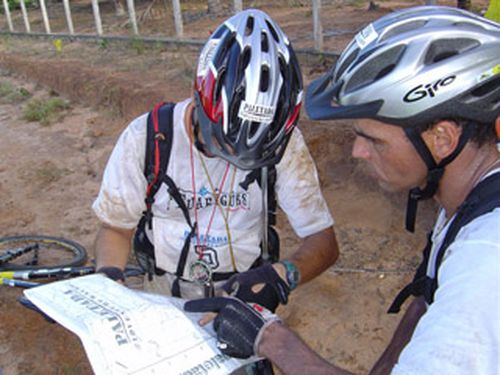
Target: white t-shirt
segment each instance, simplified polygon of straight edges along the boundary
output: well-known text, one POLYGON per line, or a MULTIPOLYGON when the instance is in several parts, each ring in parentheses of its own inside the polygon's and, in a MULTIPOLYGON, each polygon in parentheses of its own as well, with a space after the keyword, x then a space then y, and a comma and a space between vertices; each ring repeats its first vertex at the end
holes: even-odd
MULTIPOLYGON (((235 259, 237 271, 247 270, 260 254, 260 245, 263 227, 262 220, 262 193, 257 183, 252 183, 246 192, 240 185, 249 172, 238 169, 219 158, 209 158, 202 155, 190 141, 183 120, 190 99, 177 104, 174 110, 174 131, 172 147, 167 173, 176 184, 189 210, 191 221, 198 223, 199 230, 192 240, 184 273, 184 278, 189 278, 189 265, 200 257, 199 252, 203 249, 202 257, 212 268, 214 272, 234 272, 231 258, 235 259), (233 258, 228 244, 231 238, 233 258), (216 195, 220 205, 214 205, 216 195), (229 229, 227 231, 224 217, 226 217, 229 229)), ((147 113, 131 122, 121 135, 111 155, 105 170, 99 194, 92 207, 101 221, 119 228, 135 228, 145 208, 144 202, 147 183, 144 174, 147 122, 147 113)), ((316 168, 299 130, 295 128, 280 164, 276 165, 277 179, 275 187, 277 200, 298 236, 303 237, 316 233, 333 225, 333 220, 321 192, 316 168)), ((180 209, 167 191, 167 186, 163 183, 155 197, 153 208, 153 233, 147 234, 154 243, 157 266, 171 273, 175 273, 181 250, 190 229, 180 209)))
MULTIPOLYGON (((401 353, 399 360, 391 373, 398 375, 454 374, 472 375, 500 375, 500 207, 491 212, 479 217, 460 229, 454 241, 445 252, 438 274, 438 285, 433 302, 418 323, 411 340, 401 353)), ((433 232, 433 244, 427 275, 433 277, 436 253, 443 241, 451 220, 447 224, 444 210, 440 210, 433 232)))

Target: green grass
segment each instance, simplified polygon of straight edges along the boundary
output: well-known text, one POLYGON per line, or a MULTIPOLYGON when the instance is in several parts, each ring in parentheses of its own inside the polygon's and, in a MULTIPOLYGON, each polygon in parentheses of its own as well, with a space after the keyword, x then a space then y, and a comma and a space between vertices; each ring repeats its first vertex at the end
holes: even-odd
POLYGON ((57 98, 41 99, 34 99, 29 102, 24 111, 23 116, 27 121, 37 121, 46 126, 57 120, 62 118, 65 110, 69 109, 69 103, 63 99, 55 97, 57 98))
POLYGON ((26 89, 22 87, 18 88, 13 85, 9 82, 0 82, 0 102, 7 103, 14 103, 21 102, 31 97, 31 93, 26 89))
POLYGON ((132 38, 130 42, 130 48, 136 52, 138 54, 136 55, 141 55, 145 52, 146 46, 143 40, 135 38, 132 38))

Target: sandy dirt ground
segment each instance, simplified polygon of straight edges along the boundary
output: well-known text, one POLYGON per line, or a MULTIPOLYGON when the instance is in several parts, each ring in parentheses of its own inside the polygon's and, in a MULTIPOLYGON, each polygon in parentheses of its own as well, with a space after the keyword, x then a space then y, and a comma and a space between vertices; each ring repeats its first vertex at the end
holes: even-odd
MULTIPOLYGON (((50 125, 26 121, 22 115, 31 99, 8 100, 0 96, 0 232, 2 236, 33 233, 67 237, 84 245, 92 258, 94 237, 99 224, 90 207, 98 191, 103 169, 117 137, 128 122, 160 100, 180 100, 189 95, 197 53, 196 49, 168 49, 160 45, 63 42, 62 51, 57 51, 51 41, 1 37, 0 42, 0 82, 27 90, 35 98, 61 97, 70 104, 50 125)), ((373 180, 364 173, 364 165, 351 158, 350 152, 353 136, 347 123, 312 123, 303 112, 300 126, 318 166, 323 192, 336 220, 336 231, 342 254, 337 264, 315 280, 293 292, 289 305, 280 307, 279 313, 312 347, 328 360, 358 373, 367 373, 391 336, 400 317, 387 315, 386 311, 394 295, 410 278, 420 258, 420 249, 433 219, 435 208, 431 202, 422 205, 415 236, 403 230, 405 194, 388 194, 381 191, 373 180)), ((36 314, 21 307, 15 300, 23 290, 1 287, 0 292, 0 374, 92 374, 91 368, 78 338, 60 326, 49 323, 36 314)), ((325 29, 347 31, 325 41, 330 50, 337 51, 345 45, 359 27, 393 9, 418 3, 384 1, 376 12, 364 11, 366 4, 344 3, 324 7, 325 29)), ((312 42, 307 6, 285 7, 270 6, 265 9, 277 19, 298 47, 309 47, 312 42)), ((300 55, 306 83, 325 70, 330 62, 322 57, 300 55)), ((284 255, 294 251, 299 241, 281 214, 279 224, 284 255)), ((209 30, 222 20, 204 17, 186 26, 188 36, 201 38, 200 30, 209 30)))

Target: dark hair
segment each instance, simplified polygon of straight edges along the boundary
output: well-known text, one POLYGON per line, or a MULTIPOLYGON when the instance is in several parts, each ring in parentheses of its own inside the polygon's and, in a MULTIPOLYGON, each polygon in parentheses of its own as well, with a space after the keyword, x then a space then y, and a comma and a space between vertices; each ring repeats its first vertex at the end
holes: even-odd
POLYGON ((482 123, 464 119, 456 118, 447 118, 445 119, 440 119, 433 122, 422 125, 415 126, 417 130, 420 134, 425 131, 431 129, 433 126, 442 121, 448 121, 453 122, 459 127, 463 129, 467 127, 471 127, 471 132, 470 141, 474 143, 479 147, 483 146, 484 144, 496 142, 496 137, 495 124, 482 123))

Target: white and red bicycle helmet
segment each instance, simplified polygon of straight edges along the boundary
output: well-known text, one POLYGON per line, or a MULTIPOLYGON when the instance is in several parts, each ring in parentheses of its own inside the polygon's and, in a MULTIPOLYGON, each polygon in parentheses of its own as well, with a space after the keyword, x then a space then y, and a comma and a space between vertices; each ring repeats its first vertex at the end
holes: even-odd
POLYGON ((292 131, 299 116, 303 94, 302 78, 298 62, 293 49, 287 37, 277 24, 266 14, 260 10, 250 9, 238 13, 219 26, 206 43, 200 55, 194 87, 195 107, 195 125, 200 127, 198 135, 203 146, 211 154, 222 158, 242 169, 249 170, 276 163, 280 160, 292 131))

